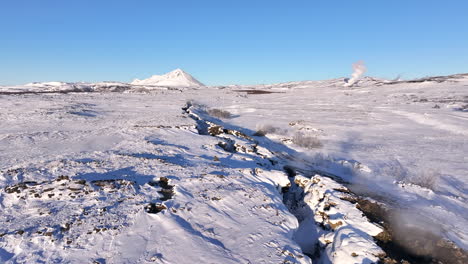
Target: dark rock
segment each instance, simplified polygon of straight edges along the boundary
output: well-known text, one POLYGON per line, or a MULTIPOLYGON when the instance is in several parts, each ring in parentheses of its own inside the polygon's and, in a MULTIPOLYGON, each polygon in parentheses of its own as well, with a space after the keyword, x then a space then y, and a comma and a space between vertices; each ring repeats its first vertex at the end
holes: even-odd
POLYGON ((168 208, 163 204, 157 203, 159 204, 153 203, 149 203, 149 204, 145 206, 145 211, 148 213, 152 214, 156 214, 168 208))

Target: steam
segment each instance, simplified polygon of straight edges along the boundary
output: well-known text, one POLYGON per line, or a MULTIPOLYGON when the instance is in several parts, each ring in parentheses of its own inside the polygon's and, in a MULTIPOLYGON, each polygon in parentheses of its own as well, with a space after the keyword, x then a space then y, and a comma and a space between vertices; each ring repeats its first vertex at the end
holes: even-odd
POLYGON ((367 69, 363 61, 358 61, 352 65, 353 69, 352 77, 348 80, 347 81, 344 86, 349 86, 347 87, 354 85, 361 77, 366 71, 367 69))
POLYGON ((392 236, 392 240, 409 252, 417 256, 430 256, 442 260, 453 258, 449 250, 445 249, 443 237, 443 228, 428 217, 418 214, 416 210, 396 210, 389 213, 388 220, 391 228, 392 236))

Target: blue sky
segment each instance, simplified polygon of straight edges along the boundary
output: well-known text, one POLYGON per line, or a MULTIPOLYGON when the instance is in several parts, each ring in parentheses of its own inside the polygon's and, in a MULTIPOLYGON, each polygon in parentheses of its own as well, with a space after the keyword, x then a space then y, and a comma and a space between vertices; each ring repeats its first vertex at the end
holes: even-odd
POLYGON ((102 81, 106 80, 129 81, 135 78, 146 78, 153 74, 161 74, 176 68, 182 68, 206 84, 246 84, 325 79, 350 75, 352 62, 364 60, 368 68, 367 75, 389 78, 401 75, 404 79, 430 75, 468 72, 468 1, 399 0, 385 1, 368 0, 314 1, 239 0, 235 1, 209 0, 176 1, 138 0, 132 1, 82 0, 78 1, 54 0, 0 0, 0 84, 19 84, 34 81, 102 81))

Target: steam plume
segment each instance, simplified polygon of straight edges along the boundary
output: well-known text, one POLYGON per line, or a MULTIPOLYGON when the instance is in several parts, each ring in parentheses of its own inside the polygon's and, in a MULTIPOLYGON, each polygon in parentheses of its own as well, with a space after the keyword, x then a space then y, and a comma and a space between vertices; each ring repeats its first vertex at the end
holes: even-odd
POLYGON ((367 69, 363 61, 358 61, 352 65, 353 69, 352 77, 345 83, 345 86, 351 86, 355 84, 366 71, 367 69))

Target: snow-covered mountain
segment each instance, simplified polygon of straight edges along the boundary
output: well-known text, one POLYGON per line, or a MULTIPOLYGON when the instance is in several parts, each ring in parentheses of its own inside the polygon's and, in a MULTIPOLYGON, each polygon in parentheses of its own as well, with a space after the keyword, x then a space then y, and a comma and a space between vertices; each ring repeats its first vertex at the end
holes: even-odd
POLYGON ((145 85, 158 86, 181 87, 199 87, 204 85, 189 74, 180 69, 177 69, 163 75, 154 75, 147 79, 140 80, 136 79, 130 84, 134 85, 145 85))
POLYGON ((98 82, 94 83, 88 82, 60 82, 56 81, 50 82, 34 82, 23 85, 5 86, 0 86, 0 94, 13 94, 36 93, 52 93, 89 92, 146 92, 163 89, 183 89, 191 87, 204 87, 205 85, 197 80, 189 74, 180 69, 175 70, 163 75, 154 75, 147 79, 141 80, 137 79, 130 83, 117 82, 113 81, 98 82))

